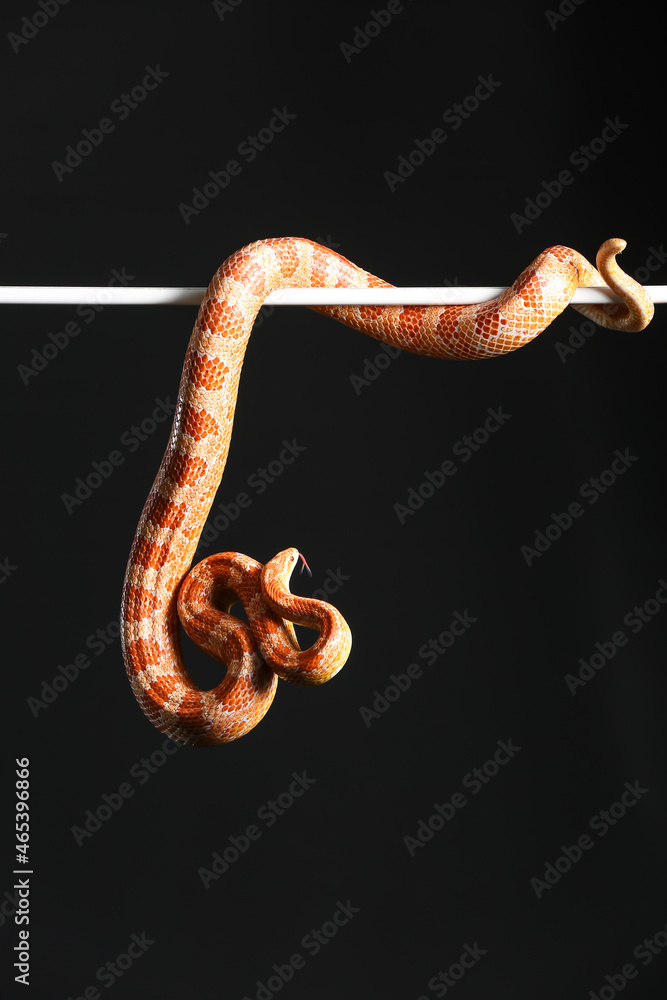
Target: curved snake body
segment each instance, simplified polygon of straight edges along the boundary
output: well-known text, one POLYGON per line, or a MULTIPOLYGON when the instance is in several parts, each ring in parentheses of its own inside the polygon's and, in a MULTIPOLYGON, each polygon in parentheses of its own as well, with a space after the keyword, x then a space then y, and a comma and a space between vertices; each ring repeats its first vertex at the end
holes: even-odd
MULTIPOLYGON (((321 683, 339 671, 350 650, 349 629, 338 612, 328 604, 290 595, 288 579, 299 553, 288 548, 264 566, 234 552, 210 557, 187 573, 221 479, 228 453, 243 357, 256 315, 268 294, 281 287, 392 287, 329 249, 301 237, 260 240, 234 253, 215 273, 200 309, 186 355, 172 431, 162 463, 142 513, 129 557, 121 609, 122 647, 130 683, 143 711, 160 731, 184 744, 209 745, 235 740, 255 726, 271 705, 279 676, 296 683, 321 683), (179 614, 187 633, 229 668, 218 687, 204 692, 189 677, 180 649, 179 614), (320 637, 311 649, 299 650, 291 621, 319 629, 320 637), (235 600, 243 602, 249 623, 247 627, 228 614, 235 600)), ((626 244, 617 238, 603 244, 596 259, 600 273, 576 251, 559 245, 545 250, 502 295, 490 302, 467 306, 374 306, 316 307, 320 311, 379 340, 408 351, 448 359, 480 359, 510 352, 528 343, 565 309, 579 285, 608 285, 624 300, 620 303, 574 307, 603 327, 633 331, 645 328, 654 308, 645 290, 620 270, 614 257, 626 244)))

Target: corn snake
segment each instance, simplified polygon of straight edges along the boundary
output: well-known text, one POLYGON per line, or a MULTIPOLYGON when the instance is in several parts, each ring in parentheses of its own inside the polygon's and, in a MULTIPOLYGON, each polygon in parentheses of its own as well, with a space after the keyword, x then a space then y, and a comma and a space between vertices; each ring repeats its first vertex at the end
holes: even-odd
MULTIPOLYGON (((141 708, 155 727, 179 743, 209 746, 237 739, 256 726, 272 703, 279 676, 296 684, 319 684, 330 678, 344 665, 352 643, 343 617, 327 603, 290 595, 289 579, 299 554, 295 548, 280 553, 264 566, 236 552, 212 556, 189 568, 222 476, 227 456, 244 353, 256 315, 268 293, 282 287, 392 287, 329 249, 304 238, 263 239, 238 250, 219 267, 208 288, 187 350, 171 436, 159 470, 141 516, 128 561, 121 608, 121 640, 128 677, 141 708), (193 683, 182 660, 178 625, 179 617, 187 633, 211 655, 227 665, 227 674, 216 688, 204 692, 193 683), (321 634, 313 647, 300 651, 291 622, 316 628, 321 634), (241 600, 248 616, 248 626, 228 614, 233 602, 241 600)), ((625 246, 625 240, 606 240, 597 255, 598 271, 576 251, 560 245, 546 249, 497 300, 470 306, 334 306, 312 307, 385 343, 413 352, 446 359, 481 359, 508 353, 528 343, 565 309, 579 285, 609 286, 623 299, 620 303, 574 307, 601 326, 633 332, 643 329, 653 316, 653 304, 643 288, 620 269, 614 258, 625 246)))

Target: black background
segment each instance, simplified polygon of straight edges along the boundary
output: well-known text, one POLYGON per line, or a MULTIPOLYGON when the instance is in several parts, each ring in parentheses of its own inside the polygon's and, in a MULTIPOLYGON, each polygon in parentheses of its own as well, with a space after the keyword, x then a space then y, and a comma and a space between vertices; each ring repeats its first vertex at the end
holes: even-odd
MULTIPOLYGON (((234 745, 169 754, 132 699, 116 638, 97 656, 86 641, 116 621, 129 545, 169 434, 164 421, 132 452, 120 438, 176 392, 194 307, 107 307, 26 383, 20 371, 76 315, 76 306, 1 308, 6 455, 3 464, 5 578, 2 585, 9 740, 3 759, 2 996, 26 995, 12 971, 13 759, 30 757, 32 996, 144 996, 249 999, 298 951, 306 961, 278 991, 286 998, 435 997, 429 981, 476 944, 485 953, 446 994, 458 997, 611 997, 624 964, 639 970, 623 989, 628 1000, 664 996, 666 953, 643 965, 632 949, 665 930, 664 609, 634 634, 623 618, 655 595, 667 572, 662 489, 664 317, 639 335, 598 331, 566 356, 558 353, 584 320, 569 309, 537 341, 514 354, 479 365, 400 355, 364 387, 351 382, 380 351, 377 343, 308 310, 278 309, 267 315, 251 340, 242 380, 232 448, 218 503, 249 491, 253 502, 206 552, 236 548, 262 561, 290 544, 307 554, 314 576, 294 581, 301 593, 322 587, 329 571, 346 577, 333 599, 353 628, 354 648, 343 673, 319 691, 282 685, 261 726, 234 745), (512 417, 404 524, 393 509, 499 406, 512 417), (529 566, 520 551, 576 499, 585 513, 529 566), (574 695, 564 680, 621 628, 629 642, 574 695), (404 840, 458 791, 468 804, 412 856, 404 840), (69 514, 61 498, 116 449, 125 462, 69 514), (539 898, 532 883, 587 831, 595 846, 539 898), (261 496, 248 489, 247 477, 279 456, 284 438, 306 448, 261 496), (619 800, 627 781, 648 790, 603 838, 588 826, 594 815, 619 800), (638 458, 593 505, 581 499, 580 486, 610 467, 616 448, 638 458), (254 822, 262 836, 205 889, 200 873, 254 822), (269 828, 256 814, 304 771, 316 782, 269 828), (475 796, 461 782, 494 755, 500 739, 521 748, 475 796), (418 651, 465 611, 477 621, 432 665, 418 651), (301 940, 349 901, 358 911, 315 956, 301 940), (375 719, 361 714, 413 662, 424 672, 375 719), (124 782, 134 792, 79 845, 74 834, 124 782), (91 663, 44 707, 33 709, 61 667, 87 652, 91 663), (114 982, 95 974, 126 951, 133 933, 153 942, 114 982), (149 779, 140 761, 159 750, 149 779)), ((21 21, 41 10, 36 3, 7 3, 3 12, 2 283, 103 285, 124 268, 136 285, 205 285, 225 256, 261 236, 298 235, 329 243, 360 266, 396 284, 509 284, 545 246, 564 242, 590 257, 610 235, 628 240, 622 266, 652 283, 667 282, 663 253, 662 57, 638 6, 615 23, 605 3, 567 4, 552 25, 540 4, 407 2, 358 53, 341 49, 384 3, 244 1, 217 12, 212 3, 72 3, 35 32, 21 21), (234 157, 244 169, 187 225, 178 208, 234 157), (438 126, 449 137, 392 193, 384 175, 438 126), (59 182, 52 165, 106 116, 115 129, 59 182), (575 180, 519 232, 510 218, 568 167, 575 180), (268 125, 276 107, 296 116, 251 163, 238 155, 239 143, 268 125), (168 76, 123 120, 109 108, 157 65, 168 76), (498 86, 456 130, 441 118, 490 74, 498 86), (601 135, 607 116, 627 126, 582 171, 569 156, 601 135), (6 35, 33 31, 17 52, 6 35)), ((194 654, 193 676, 209 687, 220 673, 194 654)))

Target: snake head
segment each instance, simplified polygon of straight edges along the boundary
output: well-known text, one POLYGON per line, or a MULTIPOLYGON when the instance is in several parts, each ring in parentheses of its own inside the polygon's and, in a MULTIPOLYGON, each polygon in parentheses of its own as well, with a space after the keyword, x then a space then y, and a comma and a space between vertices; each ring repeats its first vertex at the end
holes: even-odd
POLYGON ((301 573, 305 569, 310 577, 312 573, 304 556, 298 549, 292 547, 282 551, 270 560, 271 572, 274 577, 280 577, 287 582, 300 559, 301 562, 301 573))
POLYGON ((290 577, 300 558, 300 554, 297 548, 291 547, 276 554, 266 565, 265 570, 270 578, 279 582, 288 590, 290 577))

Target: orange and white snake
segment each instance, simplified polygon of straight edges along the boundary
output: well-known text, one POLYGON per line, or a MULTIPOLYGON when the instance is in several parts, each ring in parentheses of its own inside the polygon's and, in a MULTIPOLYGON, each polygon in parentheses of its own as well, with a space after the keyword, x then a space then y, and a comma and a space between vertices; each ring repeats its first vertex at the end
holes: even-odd
MULTIPOLYGON (((226 464, 244 353, 258 311, 270 292, 283 287, 392 287, 330 249, 303 238, 263 239, 237 251, 220 266, 208 288, 187 350, 171 436, 159 470, 140 519, 127 566, 121 609, 122 647, 129 680, 141 708, 159 730, 181 744, 210 745, 232 741, 256 726, 271 705, 279 677, 299 684, 320 684, 341 669, 350 651, 350 632, 342 616, 327 603, 290 595, 289 578, 300 553, 290 548, 263 565, 235 552, 212 556, 189 568, 226 464), (223 681, 211 690, 200 690, 191 679, 181 657, 179 617, 188 635, 228 667, 223 681), (321 634, 313 647, 300 651, 291 622, 317 629, 321 634), (245 605, 249 626, 227 613, 237 599, 245 605)), ((470 306, 323 306, 314 308, 381 341, 412 352, 448 359, 480 359, 510 352, 528 343, 567 307, 578 286, 610 286, 622 302, 574 307, 604 328, 639 332, 651 321, 654 306, 644 289, 620 269, 614 258, 626 245, 622 239, 606 240, 597 255, 598 271, 576 251, 559 245, 544 250, 496 300, 470 306)))

